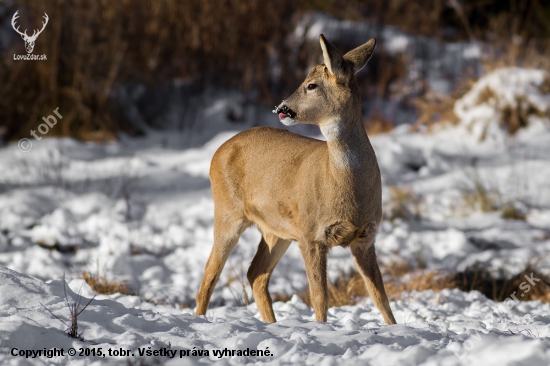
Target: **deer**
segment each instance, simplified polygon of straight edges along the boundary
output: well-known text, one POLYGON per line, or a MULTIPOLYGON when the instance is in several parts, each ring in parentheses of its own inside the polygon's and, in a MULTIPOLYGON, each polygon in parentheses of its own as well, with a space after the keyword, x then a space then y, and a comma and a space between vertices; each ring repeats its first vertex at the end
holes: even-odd
POLYGON ((387 324, 396 324, 385 290, 375 251, 375 237, 382 218, 381 176, 375 153, 364 128, 361 110, 361 102, 355 74, 366 65, 377 45, 374 38, 343 55, 321 33, 320 40, 324 63, 313 68, 296 91, 274 109, 281 122, 287 126, 303 123, 317 125, 327 141, 297 135, 283 129, 264 127, 255 127, 234 136, 221 145, 212 158, 210 176, 214 207, 214 242, 196 298, 196 315, 205 315, 215 286, 227 260, 245 229, 255 223, 262 236, 247 274, 261 319, 269 323, 276 322, 268 285, 275 267, 292 242, 297 242, 305 265, 311 300, 317 322, 326 322, 328 309, 327 254, 333 246, 349 247, 358 270, 372 299, 387 324))
POLYGON ((19 31, 19 25, 16 29, 16 20, 19 16, 17 10, 12 19, 12 28, 19 34, 20 34, 25 43, 25 47, 28 54, 32 53, 34 48, 36 39, 42 32, 45 28, 48 23, 49 19, 48 15, 45 13, 44 17, 45 21, 43 24, 42 29, 38 31, 34 30, 32 35, 30 36, 27 35, 27 29, 23 32, 19 31))

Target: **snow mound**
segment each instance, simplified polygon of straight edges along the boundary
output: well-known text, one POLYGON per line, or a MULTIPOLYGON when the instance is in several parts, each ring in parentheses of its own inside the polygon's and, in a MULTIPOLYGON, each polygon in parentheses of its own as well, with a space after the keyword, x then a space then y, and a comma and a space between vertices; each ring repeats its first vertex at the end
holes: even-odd
POLYGON ((543 128, 550 124, 550 74, 543 70, 515 68, 501 68, 484 76, 474 84, 471 90, 455 103, 454 112, 460 120, 460 124, 466 127, 481 140, 501 138, 508 133, 514 134, 521 128, 527 127, 532 128, 543 128))

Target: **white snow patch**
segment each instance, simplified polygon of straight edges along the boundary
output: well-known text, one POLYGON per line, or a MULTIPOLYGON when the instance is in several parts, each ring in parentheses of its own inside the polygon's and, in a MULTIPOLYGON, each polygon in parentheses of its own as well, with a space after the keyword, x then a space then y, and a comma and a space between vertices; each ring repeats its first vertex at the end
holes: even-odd
POLYGON ((550 75, 544 70, 515 68, 501 68, 480 78, 474 85, 471 90, 455 103, 454 111, 457 117, 461 120, 461 124, 470 130, 479 139, 486 138, 490 140, 502 140, 506 134, 501 127, 503 123, 514 123, 511 119, 518 119, 515 123, 525 123, 531 128, 541 130, 541 127, 550 126, 549 116, 550 106, 550 91, 546 90, 550 82, 550 75))

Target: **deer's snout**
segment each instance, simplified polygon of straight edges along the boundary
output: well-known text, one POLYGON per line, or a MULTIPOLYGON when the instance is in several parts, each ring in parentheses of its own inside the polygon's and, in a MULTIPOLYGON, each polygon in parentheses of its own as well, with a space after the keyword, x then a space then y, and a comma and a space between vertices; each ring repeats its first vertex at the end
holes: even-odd
POLYGON ((296 114, 294 111, 293 111, 287 106, 283 104, 284 105, 277 106, 275 110, 273 112, 278 114, 279 118, 282 119, 286 118, 287 117, 291 118, 295 118, 296 114))

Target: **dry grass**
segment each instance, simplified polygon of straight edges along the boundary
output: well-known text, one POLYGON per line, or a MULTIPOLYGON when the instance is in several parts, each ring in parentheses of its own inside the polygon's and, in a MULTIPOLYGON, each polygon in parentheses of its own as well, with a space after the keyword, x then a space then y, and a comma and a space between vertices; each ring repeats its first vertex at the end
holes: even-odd
POLYGON ((550 276, 544 274, 539 271, 534 264, 528 264, 526 268, 519 273, 511 275, 504 274, 498 277, 495 276, 484 267, 480 266, 455 274, 456 283, 458 288, 464 291, 469 291, 476 290, 482 293, 487 297, 498 302, 504 301, 508 298, 515 292, 515 296, 521 301, 530 301, 539 300, 545 303, 550 302, 550 276), (534 281, 535 285, 530 287, 529 291, 525 291, 525 285, 530 283, 524 276, 533 277, 541 281, 534 281))
POLYGON ((467 70, 457 82, 455 89, 451 91, 447 96, 433 91, 426 87, 426 92, 415 98, 413 102, 418 118, 416 123, 411 129, 416 132, 422 126, 426 126, 429 132, 435 124, 446 123, 455 124, 460 121, 454 112, 454 108, 455 102, 466 94, 480 77, 475 70, 467 70))
MULTIPOLYGON (((501 117, 499 123, 500 126, 511 135, 513 135, 520 129, 528 126, 530 117, 535 116, 533 117, 545 118, 548 114, 546 111, 542 110, 525 96, 516 96, 514 101, 515 107, 508 104, 503 107, 501 113, 501 117)), ((482 104, 486 103, 490 105, 494 105, 503 104, 494 91, 486 87, 479 95, 476 104, 482 104)), ((540 87, 541 94, 550 94, 550 74, 548 74, 540 87)), ((480 139, 482 141, 486 139, 488 124, 486 124, 480 139)))
POLYGON ((370 119, 364 122, 365 129, 368 135, 371 136, 391 132, 394 128, 393 122, 388 118, 382 115, 379 110, 374 110, 370 119))
MULTIPOLYGON (((400 260, 381 267, 386 292, 390 300, 406 300, 411 292, 431 290, 437 292, 447 289, 457 288, 467 292, 477 290, 493 301, 501 302, 509 298, 516 290, 516 295, 520 301, 540 300, 545 303, 550 302, 550 276, 544 275, 531 264, 518 274, 496 276, 483 267, 470 268, 462 272, 428 270, 412 266, 406 261, 400 260), (519 287, 527 281, 525 275, 532 277, 541 280, 521 297, 520 295, 525 287, 519 287)), ((328 285, 329 293, 329 307, 349 305, 355 305, 364 298, 368 296, 362 277, 354 270, 342 271, 335 281, 329 281, 328 285)), ((309 287, 297 294, 307 305, 311 306, 309 287)), ((287 294, 274 294, 273 301, 289 301, 292 296, 287 294)))
POLYGON ((177 298, 173 300, 169 297, 164 294, 164 292, 160 292, 166 296, 162 299, 154 297, 153 298, 147 297, 142 297, 143 301, 156 305, 169 306, 174 307, 172 308, 187 309, 191 307, 192 300, 185 300, 177 299, 177 298))
POLYGON ((135 295, 137 294, 130 290, 128 286, 128 282, 124 282, 113 280, 107 279, 106 273, 98 274, 99 273, 93 274, 88 271, 84 271, 81 276, 85 281, 92 289, 98 293, 107 295, 110 294, 119 293, 127 295, 135 295))
POLYGON ((461 188, 463 201, 467 207, 474 211, 480 210, 484 212, 489 212, 498 210, 502 201, 502 195, 496 187, 491 187, 485 180, 484 181, 475 167, 472 169, 464 169, 464 173, 470 183, 468 186, 461 188))
POLYGON ((501 217, 505 219, 512 220, 516 220, 525 221, 526 219, 526 214, 520 209, 515 205, 511 203, 507 203, 502 207, 501 212, 501 217))
POLYGON ((453 1, 443 0, 412 0, 408 1, 392 0, 382 2, 374 0, 351 0, 344 2, 337 0, 308 0, 303 3, 310 9, 320 10, 339 17, 358 21, 363 20, 377 21, 384 24, 392 25, 411 33, 450 41, 476 38, 481 39, 489 39, 503 35, 510 39, 512 35, 519 35, 528 40, 536 36, 543 37, 550 33, 547 21, 549 13, 548 4, 541 0, 512 0, 508 1, 488 0, 453 1), (456 32, 448 32, 450 27, 456 32))
MULTIPOLYGON (((420 269, 412 269, 407 262, 400 261, 381 268, 385 280, 384 282, 387 295, 392 300, 403 299, 406 294, 413 291, 421 291, 430 290, 438 292, 446 288, 455 288, 457 287, 453 276, 439 271, 431 271, 420 269)), ((364 282, 360 274, 354 270, 342 271, 335 281, 328 281, 329 307, 349 305, 355 305, 368 295, 364 282)), ((311 306, 309 287, 297 295, 309 306, 311 306)), ((273 301, 285 301, 291 297, 287 296, 276 295, 273 301)))
POLYGON ((506 199, 496 186, 492 186, 482 178, 477 170, 474 168, 470 170, 463 170, 470 183, 461 189, 462 198, 465 207, 472 211, 493 212, 500 211, 502 218, 507 219, 524 221, 526 218, 525 212, 520 208, 516 202, 506 199))
MULTIPOLYGON (((418 268, 413 269, 407 261, 397 261, 388 265, 380 267, 384 278, 385 287, 388 297, 392 300, 400 299, 407 293, 413 291, 422 291, 430 289, 436 292, 446 288, 455 288, 456 284, 452 275, 445 274, 440 271, 430 271, 418 268)), ((368 296, 364 282, 360 274, 354 270, 342 271, 335 281, 328 281, 329 307, 358 304, 363 298, 368 296)), ((309 288, 297 294, 302 300, 311 307, 309 288)), ((291 295, 287 294, 273 294, 273 301, 281 301, 285 302, 291 299, 291 295)))
POLYGON ((488 187, 484 182, 479 179, 474 179, 472 188, 466 188, 462 189, 462 197, 465 205, 473 211, 482 210, 480 211, 487 212, 496 211, 499 209, 502 199, 500 193, 497 189, 488 187))
POLYGON ((170 248, 164 245, 151 249, 144 246, 131 243, 130 246, 130 256, 145 255, 149 255, 153 256, 157 258, 163 258, 171 254, 175 251, 175 248, 170 248))
MULTIPOLYGON (((22 28, 35 29, 45 11, 51 20, 36 43, 35 54, 47 54, 47 62, 16 62, 10 56, 0 60, 0 128, 5 139, 23 138, 57 107, 63 117, 47 136, 66 135, 89 140, 106 140, 115 138, 120 130, 138 134, 142 128, 125 119, 117 100, 120 96, 120 84, 157 85, 176 80, 194 87, 194 92, 207 87, 234 87, 245 91, 253 88, 260 91, 260 100, 271 103, 284 97, 302 80, 307 58, 305 49, 298 50, 297 59, 284 41, 303 11, 322 10, 339 18, 392 25, 411 33, 451 41, 475 38, 496 44, 494 61, 488 62, 496 66, 498 62, 519 65, 528 60, 535 60, 546 65, 550 62, 542 51, 550 33, 547 20, 550 6, 540 0, 472 0, 457 7, 444 0, 393 0, 382 2, 375 0, 352 0, 344 2, 337 0, 282 0, 275 2, 263 2, 256 0, 230 0, 221 2, 213 0, 132 0, 110 1, 47 0, 42 1, 18 0, 8 4, 2 20, 6 23, 17 9, 21 10, 20 24, 22 28), (281 78, 273 80, 269 59, 274 55, 282 60, 281 78)), ((390 88, 401 80, 407 60, 381 53, 372 62, 369 70, 359 75, 364 97, 390 97, 404 88, 390 88)), ((444 113, 440 107, 421 106, 424 121, 431 115, 444 113)), ((24 53, 22 40, 16 39, 5 55, 24 53)), ((446 101, 436 101, 436 106, 446 101)))
POLYGON ((402 219, 408 221, 418 220, 421 216, 421 205, 422 199, 417 195, 414 192, 411 187, 405 186, 402 187, 396 186, 389 187, 390 193, 390 199, 384 208, 384 214, 386 219, 390 221, 394 221, 398 219, 402 219))
POLYGON ((412 128, 413 131, 418 130, 420 126, 426 126, 430 128, 435 124, 445 122, 455 123, 459 120, 454 113, 454 105, 457 99, 462 96, 444 95, 430 91, 420 96, 413 101, 418 117, 417 121, 412 128))
MULTIPOLYGON (((454 103, 471 89, 478 77, 467 73, 462 79, 458 87, 448 95, 441 95, 430 91, 416 98, 414 103, 418 118, 413 130, 417 130, 421 125, 429 128, 438 123, 448 123, 455 124, 460 121, 454 113, 454 103)), ((509 105, 502 108, 499 124, 502 129, 513 135, 520 129, 528 126, 530 116, 543 118, 548 116, 548 112, 539 110, 530 100, 522 96, 517 96, 513 107, 509 105)), ((523 54, 526 59, 521 58, 513 62, 491 61, 484 60, 484 72, 490 72, 502 67, 520 66, 526 68, 541 69, 550 71, 550 60, 544 55, 546 51, 534 50, 534 45, 526 46, 523 54)), ((499 96, 487 86, 479 94, 475 104, 503 105, 507 103, 498 100, 499 96)), ((550 76, 547 76, 540 87, 541 94, 550 94, 550 76)), ((485 140, 488 126, 486 125, 480 137, 481 141, 485 140)), ((504 51, 497 54, 507 53, 511 51, 504 51)))
POLYGON ((431 290, 438 293, 444 289, 449 289, 456 288, 456 283, 454 278, 446 272, 439 271, 417 270, 413 270, 411 274, 403 278, 389 282, 386 287, 387 294, 390 299, 393 300, 403 299, 406 293, 409 293, 413 291, 422 291, 431 290))
POLYGON ((490 47, 487 51, 482 63, 483 68, 487 73, 503 67, 513 67, 515 66, 527 68, 550 70, 550 59, 547 57, 550 45, 538 39, 533 39, 528 41, 523 37, 519 37, 516 35, 509 38, 500 39, 496 39, 491 42, 490 47))
POLYGON ((50 251, 56 251, 60 253, 65 253, 63 254, 69 253, 73 254, 77 252, 79 248, 79 246, 75 245, 67 245, 61 244, 57 242, 53 244, 53 245, 42 240, 37 240, 35 243, 39 246, 50 251))
POLYGON ((248 294, 246 285, 248 282, 246 279, 246 275, 244 271, 243 263, 239 262, 240 269, 238 274, 233 263, 230 267, 232 273, 229 275, 225 285, 231 292, 234 299, 239 306, 248 306, 250 302, 250 298, 248 294), (234 285, 235 282, 237 284, 235 289, 234 285))
MULTIPOLYGON (((548 36, 550 28, 546 19, 550 12, 546 4, 539 0, 502 2, 480 1, 458 2, 453 0, 448 2, 454 9, 467 34, 469 39, 485 41, 481 62, 483 73, 488 73, 502 67, 517 67, 541 69, 550 71, 550 60, 547 56, 550 49, 550 44, 548 36), (479 13, 480 10, 486 12, 485 17, 479 13)), ((458 120, 453 111, 456 100, 463 96, 480 76, 479 70, 468 70, 463 76, 456 89, 448 95, 440 95, 429 90, 415 99, 414 104, 418 118, 415 128, 426 125, 430 127, 437 122, 445 122, 456 123, 458 120)), ((537 111, 523 108, 507 108, 502 113, 500 125, 511 134, 515 134, 521 127, 527 126, 529 115, 533 114, 537 115, 537 111)), ((495 97, 490 89, 484 94, 482 93, 479 103, 483 102, 495 97)), ((550 89, 550 80, 546 80, 543 89, 550 89)), ((525 101, 517 101, 519 106, 530 105, 525 101)), ((485 131, 481 139, 485 139, 485 131)))

